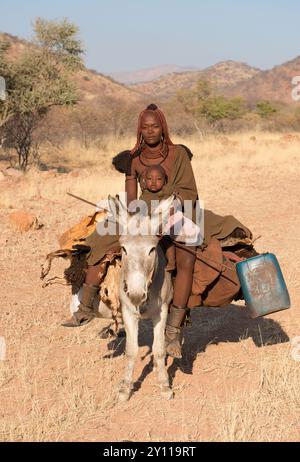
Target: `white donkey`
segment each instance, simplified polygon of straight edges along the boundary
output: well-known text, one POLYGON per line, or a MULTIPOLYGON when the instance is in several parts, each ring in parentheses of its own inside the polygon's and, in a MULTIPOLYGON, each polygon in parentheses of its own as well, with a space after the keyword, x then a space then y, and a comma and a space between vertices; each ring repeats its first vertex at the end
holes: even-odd
POLYGON ((133 387, 133 376, 134 366, 138 350, 138 324, 140 319, 151 319, 154 327, 154 338, 152 348, 154 359, 154 366, 157 371, 158 381, 162 396, 167 399, 171 399, 173 395, 169 382, 165 361, 166 356, 165 343, 165 329, 168 312, 168 308, 173 296, 173 288, 170 273, 165 271, 165 259, 163 251, 158 244, 159 240, 158 234, 160 223, 166 223, 168 216, 175 197, 170 197, 160 203, 159 207, 153 212, 151 218, 137 214, 129 214, 118 198, 114 200, 110 198, 110 207, 112 211, 114 205, 124 212, 115 218, 122 226, 126 226, 126 232, 119 238, 122 249, 122 262, 120 278, 120 298, 122 315, 126 333, 126 356, 127 362, 123 379, 119 391, 119 401, 126 401, 130 398, 133 387), (132 235, 130 229, 137 229, 138 224, 140 229, 149 230, 149 234, 132 235), (119 219, 123 214, 123 220, 119 219))

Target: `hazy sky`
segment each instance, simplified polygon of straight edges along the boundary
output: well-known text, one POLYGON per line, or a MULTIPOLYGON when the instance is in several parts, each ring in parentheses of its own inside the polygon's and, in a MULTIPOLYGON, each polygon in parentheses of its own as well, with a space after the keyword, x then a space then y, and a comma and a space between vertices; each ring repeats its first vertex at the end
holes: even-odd
POLYGON ((119 71, 132 70, 164 64, 176 64, 186 66, 206 67, 220 61, 230 59, 246 62, 251 65, 264 69, 269 68, 300 55, 300 0, 254 0, 248 1, 234 0, 71 0, 0 0, 0 31, 7 32, 27 39, 32 36, 32 20, 38 16, 50 19, 59 19, 67 17, 78 25, 86 50, 86 65, 104 73, 119 71))

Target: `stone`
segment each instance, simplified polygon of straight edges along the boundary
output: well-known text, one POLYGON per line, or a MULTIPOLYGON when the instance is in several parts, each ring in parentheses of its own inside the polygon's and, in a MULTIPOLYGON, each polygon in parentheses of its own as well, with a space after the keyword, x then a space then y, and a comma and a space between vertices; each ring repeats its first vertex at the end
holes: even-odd
POLYGON ((35 230, 40 228, 42 225, 38 223, 38 218, 33 214, 29 212, 21 210, 13 212, 11 212, 9 216, 9 222, 12 227, 19 232, 26 232, 33 229, 35 230))
POLYGON ((8 176, 15 177, 22 177, 24 175, 22 171, 9 167, 11 168, 9 168, 5 170, 5 174, 8 176))

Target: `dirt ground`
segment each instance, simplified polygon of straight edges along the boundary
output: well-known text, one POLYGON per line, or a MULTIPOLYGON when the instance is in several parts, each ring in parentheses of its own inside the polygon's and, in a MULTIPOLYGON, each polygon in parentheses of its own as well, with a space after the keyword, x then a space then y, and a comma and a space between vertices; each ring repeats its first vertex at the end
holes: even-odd
MULTIPOLYGON (((0 256, 1 298, 0 336, 6 342, 6 356, 0 362, 0 441, 297 441, 300 437, 300 400, 299 393, 300 365, 295 337, 300 336, 299 302, 300 226, 300 182, 299 144, 291 149, 281 149, 272 154, 273 147, 265 147, 265 156, 254 150, 249 153, 236 151, 223 158, 194 156, 193 164, 200 195, 206 207, 220 214, 233 214, 251 229, 255 236, 263 236, 255 243, 258 250, 276 253, 293 303, 291 309, 251 321, 242 301, 220 308, 196 308, 192 313, 192 326, 185 329, 182 361, 168 359, 168 370, 175 395, 172 401, 161 400, 152 368, 151 350, 152 329, 148 322, 141 323, 139 343, 140 351, 135 372, 135 390, 129 403, 117 403, 116 388, 121 378, 124 365, 124 338, 113 341, 100 339, 98 333, 109 321, 97 319, 82 328, 69 329, 60 326, 60 322, 69 316, 70 288, 63 286, 43 288, 40 279, 40 266, 48 252, 58 249, 57 237, 92 209, 60 193, 65 187, 77 192, 86 192, 82 185, 92 181, 97 194, 103 197, 107 194, 107 184, 102 181, 105 170, 99 168, 79 171, 75 174, 37 173, 21 178, 6 178, 0 184, 0 194, 6 201, 0 203, 1 252, 0 256), (9 212, 23 208, 36 214, 44 227, 21 234, 14 231, 8 221, 9 212)), ((110 179, 113 192, 122 186, 120 175, 111 171, 110 179)), ((66 265, 62 260, 53 266, 57 275, 66 265)))

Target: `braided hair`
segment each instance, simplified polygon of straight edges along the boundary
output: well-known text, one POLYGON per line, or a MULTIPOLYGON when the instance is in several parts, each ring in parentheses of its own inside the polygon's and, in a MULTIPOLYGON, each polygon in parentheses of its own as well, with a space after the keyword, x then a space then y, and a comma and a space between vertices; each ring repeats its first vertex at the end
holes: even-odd
MULTIPOLYGON (((122 173, 129 175, 131 170, 131 163, 134 158, 140 155, 143 145, 143 139, 141 130, 143 117, 147 114, 151 114, 155 116, 158 122, 162 128, 163 137, 163 141, 162 154, 167 150, 169 145, 174 145, 170 138, 169 131, 166 119, 164 114, 158 107, 158 106, 152 103, 145 108, 140 114, 138 119, 137 132, 137 138, 135 146, 131 150, 127 150, 120 153, 113 158, 112 163, 117 170, 122 173)), ((192 153, 186 146, 182 145, 180 146, 184 147, 190 159, 192 158, 192 153)))

